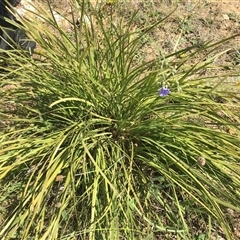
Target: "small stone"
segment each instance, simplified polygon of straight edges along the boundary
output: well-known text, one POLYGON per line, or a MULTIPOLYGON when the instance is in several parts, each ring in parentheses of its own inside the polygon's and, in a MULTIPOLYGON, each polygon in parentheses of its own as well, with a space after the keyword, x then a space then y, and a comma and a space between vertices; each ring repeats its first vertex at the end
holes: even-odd
POLYGON ((206 161, 204 157, 200 156, 197 158, 197 162, 199 166, 204 166, 206 163, 206 161))
POLYGON ((64 177, 63 175, 58 175, 55 179, 56 183, 57 182, 63 181, 64 177))
POLYGON ((230 19, 228 15, 229 14, 224 14, 222 15, 224 20, 229 20, 230 19))

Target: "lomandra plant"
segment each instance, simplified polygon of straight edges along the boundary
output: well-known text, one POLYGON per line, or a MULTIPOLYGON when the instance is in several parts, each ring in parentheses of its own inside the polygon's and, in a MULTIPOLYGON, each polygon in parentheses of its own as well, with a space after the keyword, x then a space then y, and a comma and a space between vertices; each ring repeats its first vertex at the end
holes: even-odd
POLYGON ((214 76, 203 77, 200 73, 214 67, 213 63, 217 56, 214 52, 223 41, 216 43, 207 43, 200 49, 188 49, 149 61, 139 61, 139 52, 143 50, 142 40, 146 34, 164 21, 163 19, 154 25, 140 30, 132 30, 134 15, 127 23, 123 21, 106 23, 106 19, 101 17, 98 11, 77 0, 72 9, 80 15, 77 25, 74 13, 70 21, 74 27, 70 33, 63 31, 44 8, 39 15, 48 27, 24 21, 25 28, 31 31, 31 37, 36 40, 41 49, 31 57, 20 50, 5 52, 11 60, 1 74, 1 100, 0 176, 1 192, 0 235, 2 239, 134 239, 201 239, 209 239, 223 234, 228 239, 234 239, 230 222, 226 214, 227 209, 239 211, 240 202, 239 153, 240 148, 239 131, 239 109, 237 96, 229 86, 224 83, 225 78, 214 76), (210 54, 197 61, 190 61, 202 52, 210 54), (183 52, 186 57, 178 58, 183 52))

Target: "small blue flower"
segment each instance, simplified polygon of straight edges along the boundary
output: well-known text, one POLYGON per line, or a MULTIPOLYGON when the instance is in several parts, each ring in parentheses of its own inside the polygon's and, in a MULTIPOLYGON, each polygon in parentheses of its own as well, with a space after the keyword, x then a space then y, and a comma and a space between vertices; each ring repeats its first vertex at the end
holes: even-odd
POLYGON ((164 97, 170 94, 170 89, 167 87, 162 87, 158 92, 158 93, 160 97, 164 97))

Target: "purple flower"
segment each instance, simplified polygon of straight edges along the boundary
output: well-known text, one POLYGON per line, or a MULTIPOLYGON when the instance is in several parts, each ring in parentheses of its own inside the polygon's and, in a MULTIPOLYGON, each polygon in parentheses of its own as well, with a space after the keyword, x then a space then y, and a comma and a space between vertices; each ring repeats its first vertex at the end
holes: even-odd
POLYGON ((164 97, 170 94, 170 89, 167 87, 162 87, 158 92, 158 93, 160 97, 164 97))

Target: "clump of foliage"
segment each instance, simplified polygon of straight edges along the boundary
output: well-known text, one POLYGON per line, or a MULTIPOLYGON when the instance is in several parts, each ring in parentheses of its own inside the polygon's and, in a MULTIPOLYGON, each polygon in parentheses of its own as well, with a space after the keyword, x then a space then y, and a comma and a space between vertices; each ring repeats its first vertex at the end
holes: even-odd
POLYGON ((72 16, 73 30, 71 34, 65 32, 42 10, 41 16, 49 26, 48 30, 38 25, 24 21, 26 29, 31 30, 31 36, 37 41, 42 50, 30 57, 20 50, 6 52, 6 61, 10 59, 1 74, 1 114, 0 163, 1 204, 0 235, 2 239, 92 239, 171 239, 174 235, 181 239, 192 239, 204 236, 209 238, 221 228, 227 239, 233 239, 231 228, 225 214, 226 207, 238 211, 240 202, 239 153, 240 149, 239 130, 239 114, 238 97, 229 87, 224 78, 216 76, 202 76, 200 72, 215 68, 213 62, 219 56, 212 54, 221 43, 207 43, 199 49, 184 49, 166 56, 160 56, 150 61, 138 61, 139 52, 143 49, 142 40, 146 34, 159 24, 164 23, 164 19, 147 28, 133 31, 132 25, 135 15, 127 23, 123 21, 106 23, 96 10, 78 0, 73 7, 78 10, 80 18, 77 25, 73 14, 72 16), (190 60, 201 52, 205 52, 205 57, 194 63, 190 60), (200 231, 195 229, 201 225, 200 231))

